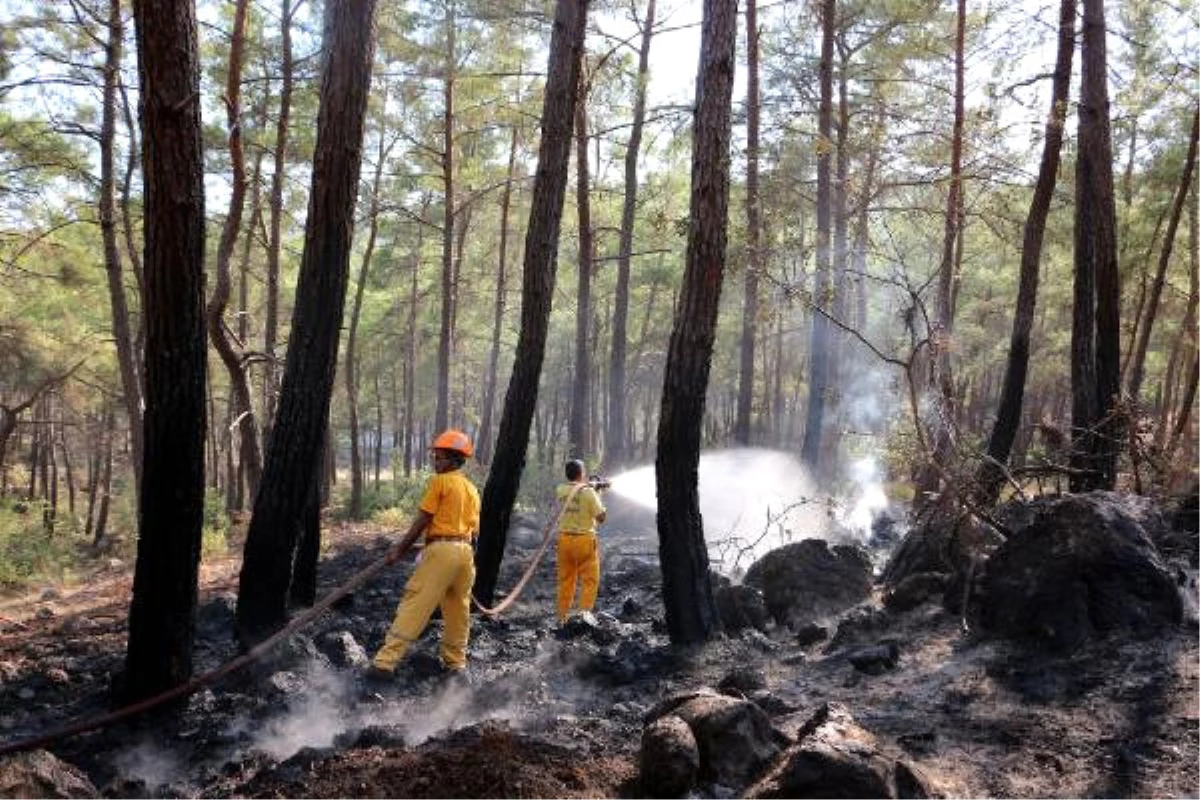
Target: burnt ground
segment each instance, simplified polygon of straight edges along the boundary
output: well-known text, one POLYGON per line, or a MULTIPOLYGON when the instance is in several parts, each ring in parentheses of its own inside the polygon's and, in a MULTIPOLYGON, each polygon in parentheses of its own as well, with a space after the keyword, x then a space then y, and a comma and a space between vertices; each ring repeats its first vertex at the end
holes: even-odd
MULTIPOLYGON (((607 526, 598 626, 558 632, 553 629, 553 557, 549 555, 520 601, 497 621, 479 619, 472 630, 470 682, 457 683, 420 669, 436 646, 436 621, 399 679, 384 686, 366 683, 356 662, 379 645, 411 565, 399 564, 288 640, 264 662, 194 694, 180 716, 153 715, 52 742, 45 748, 86 776, 95 795, 130 797, 638 797, 638 750, 644 715, 668 695, 707 686, 761 684, 755 698, 785 731, 829 701, 842 703, 860 724, 920 768, 941 796, 1046 797, 1194 797, 1200 794, 1197 620, 1155 638, 1109 637, 1063 657, 980 636, 934 602, 901 614, 875 615, 854 634, 806 645, 785 628, 751 631, 686 650, 669 646, 662 617, 652 524, 635 531, 619 520, 607 526), (860 672, 847 659, 847 644, 897 643, 900 661, 877 675, 860 672)), ((73 590, 47 590, 0 604, 0 740, 8 742, 108 711, 109 680, 121 668, 130 582, 127 566, 113 565, 73 590)), ((238 561, 230 557, 204 563, 195 670, 210 671, 237 654, 230 635, 238 561)), ((383 555, 388 539, 367 527, 333 526, 327 532, 320 576, 322 596, 383 555)), ((513 534, 499 586, 513 586, 539 538, 533 529, 513 534)), ((731 796, 737 790, 701 784, 694 797, 731 796)), ((5 780, 0 757, 0 794, 22 795, 5 780)), ((54 796, 45 785, 24 795, 54 796)))

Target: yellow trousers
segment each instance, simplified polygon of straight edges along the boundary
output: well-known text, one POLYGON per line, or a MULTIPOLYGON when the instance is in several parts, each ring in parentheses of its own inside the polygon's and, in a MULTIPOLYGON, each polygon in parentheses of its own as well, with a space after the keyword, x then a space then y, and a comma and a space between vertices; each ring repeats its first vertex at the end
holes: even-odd
POLYGON ((597 537, 593 534, 570 534, 560 533, 557 544, 557 566, 558 578, 557 615, 560 622, 565 621, 573 603, 577 582, 581 584, 579 608, 584 611, 590 611, 594 606, 598 591, 600 568, 597 537))
POLYGON ((411 645, 424 631, 435 608, 440 606, 444 625, 440 648, 442 662, 451 670, 465 669, 470 625, 470 596, 475 576, 473 550, 468 542, 438 540, 428 544, 422 552, 420 561, 407 583, 393 622, 386 635, 385 642, 373 659, 374 667, 393 672, 411 645))

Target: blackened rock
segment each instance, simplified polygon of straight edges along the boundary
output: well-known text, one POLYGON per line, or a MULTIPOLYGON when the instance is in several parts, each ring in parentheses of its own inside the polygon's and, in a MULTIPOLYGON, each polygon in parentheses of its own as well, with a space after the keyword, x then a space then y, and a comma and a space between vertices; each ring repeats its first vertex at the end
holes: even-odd
POLYGON ((1038 641, 1064 652, 1072 652, 1092 637, 1121 629, 1146 635, 1183 620, 1183 603, 1173 578, 1137 517, 1126 508, 1119 495, 1103 492, 1060 497, 1041 511, 1030 525, 1012 536, 983 567, 978 603, 972 605, 982 627, 1009 638, 1038 641))
POLYGON ((698 744, 688 724, 678 716, 667 715, 652 722, 643 729, 639 754, 639 779, 643 795, 649 797, 683 797, 694 787, 700 763, 698 744))
POLYGON ((839 612, 860 602, 870 594, 872 583, 872 563, 866 551, 854 545, 831 545, 822 539, 805 539, 770 551, 750 567, 743 582, 762 591, 767 608, 777 623, 795 625, 817 620, 839 612))
POLYGON ((731 584, 716 588, 714 596, 719 616, 725 633, 734 633, 749 628, 766 632, 770 616, 761 590, 745 584, 731 584))
POLYGON ((847 654, 848 660, 855 669, 871 675, 877 675, 895 668, 899 659, 899 646, 894 642, 883 642, 876 645, 858 649, 847 654))

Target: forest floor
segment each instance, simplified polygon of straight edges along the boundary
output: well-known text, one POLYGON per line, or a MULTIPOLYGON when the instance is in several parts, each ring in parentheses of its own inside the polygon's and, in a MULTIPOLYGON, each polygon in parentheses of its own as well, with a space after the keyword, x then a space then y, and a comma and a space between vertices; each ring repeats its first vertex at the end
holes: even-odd
MULTIPOLYGON (((827 702, 839 702, 865 727, 920 769, 938 795, 951 797, 1196 797, 1200 792, 1200 668, 1196 619, 1156 639, 1110 637, 1064 657, 965 632, 959 619, 933 603, 894 616, 884 636, 900 645, 897 667, 874 676, 860 672, 829 642, 803 646, 785 629, 726 637, 687 651, 670 647, 663 632, 652 519, 648 528, 609 531, 598 612, 621 618, 630 638, 649 643, 629 671, 622 643, 564 636, 552 626, 553 556, 548 557, 523 597, 500 621, 476 621, 471 642, 471 681, 464 684, 411 672, 390 686, 364 683, 360 667, 317 656, 315 645, 348 633, 370 653, 379 644, 410 566, 391 569, 285 645, 290 659, 236 676, 196 693, 181 716, 126 723, 52 742, 45 748, 81 773, 98 796, 126 797, 638 797, 638 750, 645 713, 666 697, 754 672, 763 678, 777 719, 805 717, 827 702)), ((75 590, 50 589, 0 602, 0 743, 34 735, 107 711, 109 679, 122 665, 131 577, 128 566, 110 565, 75 590)), ((203 568, 196 672, 210 671, 236 654, 229 627, 239 559, 208 559, 203 568)), ((327 528, 320 576, 322 596, 383 555, 389 539, 370 527, 337 525, 327 528)), ((499 584, 511 586, 533 547, 516 537, 499 584)), ((700 785, 695 797, 732 796, 728 787, 700 785)), ((417 648, 420 653, 436 652, 436 622, 417 648)), ((0 757, 0 794, 22 796, 3 781, 0 757)))

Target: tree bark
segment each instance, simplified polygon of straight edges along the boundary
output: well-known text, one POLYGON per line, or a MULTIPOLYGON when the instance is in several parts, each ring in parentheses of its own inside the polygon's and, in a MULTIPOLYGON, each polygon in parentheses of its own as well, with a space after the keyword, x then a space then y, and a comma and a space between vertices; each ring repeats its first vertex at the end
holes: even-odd
POLYGON ((929 388, 933 401, 933 418, 930 422, 932 446, 932 453, 923 454, 926 460, 918 475, 914 505, 919 509, 938 493, 949 465, 958 423, 951 357, 957 289, 959 284, 958 267, 960 263, 963 219, 962 158, 965 115, 965 34, 966 0, 957 0, 956 7, 954 101, 954 113, 951 146, 950 181, 944 217, 943 245, 938 274, 935 317, 930 337, 929 361, 931 370, 929 388))
POLYGON ((514 502, 526 460, 530 428, 536 404, 556 274, 556 260, 572 140, 573 121, 583 54, 588 0, 557 0, 551 40, 541 122, 542 133, 524 252, 521 324, 516 354, 497 437, 496 452, 505 456, 493 460, 483 492, 475 594, 486 606, 492 603, 514 502))
POLYGON ((1076 184, 1074 295, 1072 342, 1072 463, 1071 491, 1114 488, 1123 426, 1115 415, 1120 387, 1119 312, 1119 285, 1107 78, 1106 33, 1103 0, 1083 0, 1083 34, 1076 184))
POLYGON ((306 233, 278 413, 272 432, 264 471, 247 536, 239 584, 237 631, 241 645, 248 648, 284 625, 293 570, 302 528, 301 514, 321 465, 348 279, 355 202, 361 159, 364 122, 375 37, 374 0, 352 3, 332 3, 327 6, 324 27, 325 64, 322 79, 306 233))
POLYGON ((819 142, 817 164, 817 241, 816 270, 811 300, 813 308, 811 321, 809 391, 805 431, 801 449, 801 459, 817 477, 820 473, 826 397, 829 375, 830 324, 821 311, 832 311, 831 252, 832 62, 836 0, 821 0, 822 38, 820 66, 819 142))
POLYGON ((377 159, 371 185, 370 206, 368 214, 368 232, 366 245, 361 260, 357 283, 351 307, 350 323, 348 327, 343 370, 349 425, 351 490, 347 514, 352 521, 361 519, 363 512, 363 494, 364 470, 360 444, 357 356, 358 329, 366 284, 370 270, 378 232, 380 209, 380 196, 385 163, 390 155, 391 148, 387 143, 381 115, 377 159))
POLYGON ((139 504, 138 546, 131 601, 126 659, 118 694, 122 704, 150 697, 187 680, 192 675, 199 558, 203 520, 206 352, 204 330, 204 214, 203 151, 200 111, 200 66, 195 11, 190 0, 135 0, 134 11, 140 81, 145 210, 145 320, 146 328, 143 481, 139 504))
POLYGON ((454 278, 453 244, 456 208, 455 187, 455 145, 454 141, 456 61, 456 25, 454 1, 450 0, 446 13, 446 53, 443 80, 443 150, 441 162, 444 198, 443 207, 441 305, 441 324, 438 347, 437 393, 434 425, 437 430, 445 430, 449 424, 449 395, 451 360, 454 350, 454 318, 456 314, 457 284, 454 278))
POLYGON ((579 250, 578 255, 578 279, 576 299, 575 364, 572 386, 572 400, 569 420, 568 453, 569 458, 585 458, 592 450, 590 419, 590 383, 592 368, 589 344, 591 315, 591 291, 594 250, 590 200, 590 171, 587 152, 588 144, 587 120, 588 82, 585 70, 581 69, 579 94, 575 106, 576 167, 579 250))
POLYGON ((756 0, 747 0, 746 8, 747 74, 747 99, 746 190, 745 207, 747 220, 746 243, 747 254, 743 286, 743 304, 739 379, 734 441, 742 445, 751 444, 751 418, 755 372, 755 356, 759 307, 759 276, 763 266, 759 187, 760 90, 759 83, 759 33, 757 23, 756 0))
POLYGON ((627 333, 632 255, 638 192, 638 163, 645 119, 647 87, 649 78, 649 56, 655 21, 655 0, 648 0, 643 24, 630 135, 624 159, 624 192, 619 239, 618 268, 614 294, 609 375, 608 416, 605 440, 605 462, 610 470, 629 460, 629 424, 627 420, 627 333))
MULTIPOLYGON (((240 90, 248 1, 238 0, 235 9, 235 19, 231 42, 225 100, 229 133, 228 138, 231 163, 232 183, 229 207, 216 254, 216 277, 206 316, 209 337, 229 376, 232 403, 230 433, 235 434, 240 466, 244 469, 249 495, 254 496, 261 476, 262 464, 259 430, 251 399, 250 387, 240 347, 235 347, 225 328, 224 314, 231 294, 231 262, 241 226, 246 188, 245 164, 242 136, 240 90)), ((230 448, 234 448, 234 439, 230 438, 230 448)), ((230 475, 230 481, 236 481, 236 476, 230 475)))
POLYGON ((1041 254, 1047 220, 1057 179, 1069 97, 1069 89, 1075 40, 1076 0, 1061 0, 1057 54, 1038 175, 1024 229, 1019 276, 1019 283, 1008 355, 996 418, 987 446, 987 456, 977 473, 976 500, 986 505, 995 501, 1004 480, 1004 473, 1020 423, 1030 352, 1030 340, 1036 308, 1041 254))
POLYGON ((130 323, 130 314, 124 286, 123 268, 118 244, 115 165, 115 134, 122 45, 124 33, 120 0, 110 0, 105 59, 100 148, 100 183, 99 214, 106 274, 111 310, 111 322, 122 386, 122 397, 130 432, 135 492, 140 490, 142 461, 142 390, 130 323))
POLYGON ((680 645, 708 640, 721 628, 709 576, 709 562, 698 498, 698 471, 705 404, 726 255, 728 214, 732 91, 735 63, 737 0, 705 0, 693 135, 691 195, 685 273, 668 348, 658 432, 655 471, 658 502, 657 523, 667 626, 671 641, 680 645))
POLYGON ((476 443, 477 457, 480 463, 490 464, 493 452, 492 435, 500 344, 504 313, 506 308, 508 237, 512 193, 516 170, 516 160, 519 138, 519 129, 515 124, 511 131, 510 145, 505 185, 501 195, 500 214, 499 249, 493 317, 492 336, 485 379, 485 389, 480 428, 476 443))
POLYGON ((280 371, 275 354, 278 332, 279 282, 282 243, 283 190, 289 143, 290 112, 294 79, 291 27, 293 13, 303 0, 281 0, 280 18, 281 49, 279 110, 276 124, 274 150, 274 164, 269 197, 269 232, 267 254, 264 336, 264 351, 267 361, 263 388, 264 400, 264 422, 262 434, 265 440, 274 421, 280 371))

